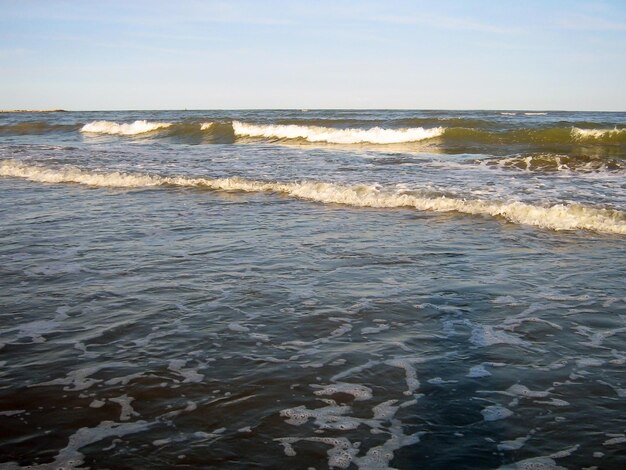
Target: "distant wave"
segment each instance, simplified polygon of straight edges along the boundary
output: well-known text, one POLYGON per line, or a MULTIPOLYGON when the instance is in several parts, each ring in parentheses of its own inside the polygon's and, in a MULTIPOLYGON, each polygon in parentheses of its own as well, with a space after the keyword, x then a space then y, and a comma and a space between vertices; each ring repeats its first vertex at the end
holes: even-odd
POLYGON ((172 126, 172 123, 164 122, 151 122, 144 120, 138 120, 128 124, 124 123, 120 124, 115 122, 107 121, 94 121, 86 124, 79 130, 84 133, 103 134, 116 135, 125 135, 127 136, 141 134, 172 126))
POLYGON ((524 115, 531 116, 537 116, 546 115, 549 113, 545 112, 525 112, 524 115))
POLYGON ((569 155, 545 153, 525 155, 517 155, 513 156, 474 161, 474 163, 485 164, 488 166, 495 166, 537 172, 562 172, 593 173, 604 172, 616 174, 626 172, 626 160, 585 155, 569 155))
POLYGON ((502 112, 500 113, 501 115, 514 116, 518 114, 515 112, 502 112))
MULTIPOLYGON (((186 120, 171 122, 153 122, 145 120, 123 123, 102 120, 81 124, 54 124, 44 121, 33 121, 0 125, 0 135, 19 135, 74 132, 78 130, 85 134, 131 137, 137 136, 165 138, 192 143, 212 143, 227 144, 239 141, 264 140, 275 143, 292 141, 304 143, 381 145, 398 144, 416 145, 425 143, 443 147, 450 145, 454 147, 462 146, 470 151, 473 147, 485 145, 505 145, 509 144, 542 147, 557 145, 589 145, 600 146, 626 145, 626 126, 619 124, 612 128, 600 128, 601 124, 590 122, 559 123, 555 126, 535 126, 521 127, 483 120, 460 118, 402 118, 389 121, 321 118, 317 119, 285 119, 271 124, 225 120, 206 121, 186 120)), ((514 113, 500 112, 505 115, 514 113)))
POLYGON ((302 139, 312 142, 322 142, 338 144, 355 144, 359 143, 388 144, 403 143, 420 141, 443 135, 445 129, 441 127, 426 129, 422 127, 402 129, 392 129, 377 127, 366 129, 342 129, 312 126, 290 125, 259 125, 249 124, 238 121, 232 122, 235 135, 240 136, 285 139, 302 139))
POLYGON ((520 128, 502 131, 491 131, 471 128, 455 127, 446 129, 443 137, 445 142, 449 143, 460 142, 467 144, 505 144, 540 145, 552 144, 561 145, 589 143, 598 144, 626 144, 626 128, 604 129, 582 129, 575 127, 520 128))
POLYGON ((515 201, 495 201, 442 196, 422 191, 409 191, 392 188, 382 189, 373 185, 349 185, 314 181, 292 182, 268 182, 237 178, 194 178, 175 176, 159 176, 114 172, 93 172, 71 167, 56 169, 22 163, 14 160, 2 160, 0 164, 0 176, 17 177, 44 183, 75 183, 99 187, 120 187, 125 188, 148 187, 184 187, 205 188, 210 190, 277 193, 296 198, 324 203, 344 204, 355 207, 390 208, 413 208, 424 211, 451 212, 502 217, 510 222, 557 230, 571 230, 582 229, 600 232, 626 235, 626 213, 622 211, 571 204, 558 204, 550 206, 543 206, 515 201))

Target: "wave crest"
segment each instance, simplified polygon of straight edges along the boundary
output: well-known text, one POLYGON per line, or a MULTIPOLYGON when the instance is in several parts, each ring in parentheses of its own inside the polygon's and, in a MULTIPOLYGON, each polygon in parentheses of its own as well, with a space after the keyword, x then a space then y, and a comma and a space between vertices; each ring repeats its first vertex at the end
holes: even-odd
POLYGON ((120 123, 102 120, 104 121, 94 121, 86 124, 79 130, 84 133, 100 134, 117 135, 134 135, 146 133, 160 129, 170 127, 173 123, 163 122, 150 122, 146 120, 138 120, 131 123, 120 123))
POLYGON ((602 129, 585 129, 574 127, 571 130, 572 138, 576 140, 601 140, 608 141, 617 140, 621 137, 622 138, 626 137, 626 128, 602 129))
POLYGON ((324 203, 342 204, 357 207, 386 208, 413 208, 424 211, 449 212, 453 211, 466 214, 485 215, 500 217, 517 224, 529 225, 556 230, 573 230, 582 229, 600 232, 626 235, 626 213, 617 210, 591 207, 574 204, 558 204, 550 206, 543 206, 515 201, 493 201, 436 195, 421 191, 410 191, 393 188, 382 189, 373 185, 344 185, 335 183, 311 181, 297 182, 267 182, 237 178, 220 178, 216 179, 122 173, 118 172, 106 173, 91 172, 72 167, 57 169, 25 164, 14 160, 0 161, 0 176, 18 177, 45 183, 76 183, 100 187, 121 187, 125 188, 167 186, 205 188, 209 190, 278 193, 291 197, 324 203))
POLYGON ((441 136, 445 129, 441 127, 426 129, 422 127, 402 129, 389 129, 378 127, 366 129, 342 129, 312 126, 291 125, 255 125, 233 120, 232 124, 235 134, 239 136, 285 139, 302 139, 312 142, 322 142, 338 144, 356 144, 360 143, 383 144, 389 144, 415 142, 441 136))

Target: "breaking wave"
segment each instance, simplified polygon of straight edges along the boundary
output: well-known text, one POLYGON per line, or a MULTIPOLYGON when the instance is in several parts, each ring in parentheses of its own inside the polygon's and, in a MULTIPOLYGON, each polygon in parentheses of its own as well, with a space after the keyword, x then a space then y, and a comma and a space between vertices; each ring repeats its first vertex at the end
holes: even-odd
POLYGON ((115 122, 107 121, 94 121, 86 124, 79 130, 84 133, 101 134, 116 135, 123 135, 127 136, 141 134, 151 132, 156 130, 170 127, 173 123, 163 122, 151 122, 144 120, 137 120, 130 124, 124 123, 120 124, 115 122))
POLYGON ((268 182, 237 178, 194 178, 178 176, 162 176, 113 172, 93 172, 70 167, 56 169, 26 164, 13 160, 0 161, 0 176, 17 177, 44 183, 75 183, 99 187, 136 188, 166 186, 201 188, 218 191, 231 191, 276 193, 295 198, 324 203, 342 204, 357 207, 386 208, 413 208, 424 211, 450 212, 501 217, 511 222, 556 230, 574 230, 581 229, 607 233, 626 235, 626 214, 622 211, 572 204, 558 204, 550 206, 543 206, 515 201, 494 201, 437 195, 426 191, 408 191, 404 189, 390 188, 383 189, 373 185, 346 185, 334 183, 313 181, 291 182, 268 182))
POLYGON ((303 139, 310 142, 321 142, 339 144, 355 144, 359 143, 388 144, 403 143, 420 141, 443 135, 445 129, 441 127, 426 129, 422 127, 402 129, 393 129, 377 127, 366 129, 341 129, 325 127, 293 125, 259 125, 249 124, 238 121, 232 122, 235 135, 239 136, 284 139, 303 139))
POLYGON ((584 129, 573 127, 571 131, 572 137, 576 140, 626 140, 626 128, 602 129, 584 129))

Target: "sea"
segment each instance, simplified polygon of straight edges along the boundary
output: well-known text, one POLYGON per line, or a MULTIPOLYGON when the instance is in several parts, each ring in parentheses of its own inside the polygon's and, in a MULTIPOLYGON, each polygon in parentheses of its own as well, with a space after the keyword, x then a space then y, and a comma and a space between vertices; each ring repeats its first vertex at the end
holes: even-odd
POLYGON ((0 113, 0 469, 169 469, 173 468, 266 469, 620 469, 626 466, 626 113, 534 111, 296 110, 49 112, 0 113))

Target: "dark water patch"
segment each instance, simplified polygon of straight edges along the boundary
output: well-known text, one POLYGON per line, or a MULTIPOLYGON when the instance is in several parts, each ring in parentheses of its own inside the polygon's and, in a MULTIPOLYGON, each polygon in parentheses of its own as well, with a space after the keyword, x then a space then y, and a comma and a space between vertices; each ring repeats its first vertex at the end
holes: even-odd
POLYGON ((52 123, 45 121, 29 121, 27 122, 21 122, 17 123, 0 125, 0 135, 27 135, 32 134, 39 135, 43 134, 64 133, 74 132, 79 130, 81 126, 72 124, 62 124, 52 123))

